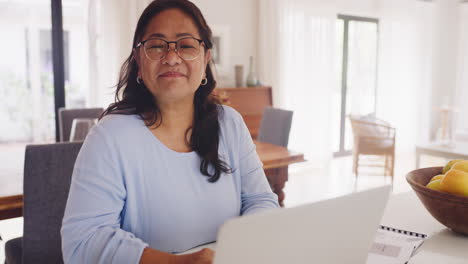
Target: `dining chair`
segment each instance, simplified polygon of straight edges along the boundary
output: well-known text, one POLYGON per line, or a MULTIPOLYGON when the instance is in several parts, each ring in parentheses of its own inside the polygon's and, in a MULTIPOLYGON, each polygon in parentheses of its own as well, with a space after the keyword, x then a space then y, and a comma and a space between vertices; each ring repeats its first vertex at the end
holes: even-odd
POLYGON ((393 183, 395 155, 395 149, 396 129, 387 122, 371 116, 367 116, 349 115, 348 117, 351 123, 353 134, 354 143, 353 152, 353 171, 356 177, 358 176, 360 163, 360 159, 362 155, 375 155, 384 157, 384 164, 380 163, 366 164, 367 166, 378 167, 384 167, 384 176, 390 175, 393 183))
POLYGON ((286 110, 270 107, 266 107, 264 110, 263 115, 261 120, 259 132, 257 140, 285 147, 288 147, 289 135, 292 123, 293 111, 286 110))
POLYGON ((61 143, 37 145, 30 145, 26 146, 23 187, 23 214, 24 218, 23 227, 23 237, 16 238, 8 241, 5 245, 5 264, 32 263, 38 264, 45 263, 63 263, 61 247, 61 238, 60 231, 71 181, 74 164, 82 144, 81 142, 74 142, 72 143, 61 143))
POLYGON ((84 141, 87 135, 95 124, 97 124, 98 120, 97 118, 74 118, 76 119, 73 119, 69 140, 70 142, 83 141, 84 141))
POLYGON ((75 119, 84 118, 93 119, 98 118, 104 110, 103 108, 82 108, 72 109, 60 108, 58 113, 59 117, 59 134, 60 142, 69 142, 70 138, 73 121, 75 119))

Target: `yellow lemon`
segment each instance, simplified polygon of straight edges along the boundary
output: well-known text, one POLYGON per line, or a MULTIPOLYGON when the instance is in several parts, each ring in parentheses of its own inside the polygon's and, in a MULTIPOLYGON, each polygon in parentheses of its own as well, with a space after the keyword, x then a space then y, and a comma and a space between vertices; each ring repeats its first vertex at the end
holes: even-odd
POLYGON ((461 171, 468 172, 468 160, 462 160, 457 162, 452 165, 451 169, 459 170, 461 171))
POLYGON ((449 161, 443 169, 443 172, 441 173, 445 174, 449 171, 456 162, 463 161, 461 160, 460 160, 456 159, 458 160, 453 160, 449 161))
POLYGON ((441 180, 440 185, 440 189, 443 191, 449 192, 450 193, 464 196, 468 196, 468 173, 463 171, 452 169, 446 173, 445 177, 441 180))
POLYGON ((441 190, 440 185, 441 187, 441 181, 439 178, 438 180, 434 180, 428 183, 427 186, 428 188, 440 191, 441 190))
POLYGON ((431 182, 436 180, 440 180, 444 178, 445 175, 439 174, 441 175, 437 175, 433 177, 430 181, 431 182))

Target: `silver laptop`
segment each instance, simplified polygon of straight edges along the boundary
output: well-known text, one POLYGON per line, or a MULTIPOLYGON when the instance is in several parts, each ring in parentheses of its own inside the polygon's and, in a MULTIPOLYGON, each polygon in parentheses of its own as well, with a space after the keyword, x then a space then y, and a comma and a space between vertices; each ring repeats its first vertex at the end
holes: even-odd
POLYGON ((384 186, 340 197, 293 208, 272 210, 268 212, 246 216, 227 221, 220 229, 216 246, 214 264, 266 264, 303 264, 307 263, 328 264, 361 264, 366 263, 369 248, 374 238, 384 211, 390 191, 391 186, 384 186))

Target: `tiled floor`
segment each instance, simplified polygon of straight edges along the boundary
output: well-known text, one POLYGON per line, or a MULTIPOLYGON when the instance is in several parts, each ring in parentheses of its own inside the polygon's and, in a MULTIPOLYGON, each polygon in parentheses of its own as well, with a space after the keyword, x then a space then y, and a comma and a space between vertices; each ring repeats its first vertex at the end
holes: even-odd
MULTIPOLYGON (((391 176, 383 176, 383 168, 367 167, 360 168, 359 176, 356 178, 352 172, 352 156, 347 157, 336 158, 331 161, 327 168, 320 169, 307 167, 307 163, 294 165, 290 166, 290 176, 285 188, 286 197, 285 202, 285 206, 289 207, 334 197, 361 190, 387 184, 391 184, 391 176)), ((405 178, 406 174, 415 168, 415 155, 413 151, 406 153, 398 153, 395 166, 393 193, 398 193, 412 190, 411 189, 405 178)), ((420 167, 443 166, 447 161, 446 159, 428 156, 422 156, 420 163, 420 167)))
MULTIPOLYGON (((356 178, 352 172, 352 157, 334 158, 327 167, 320 169, 307 167, 307 164, 298 164, 290 167, 290 176, 285 188, 286 197, 285 202, 285 206, 290 207, 306 203, 334 197, 361 190, 386 184, 391 184, 391 176, 382 176, 383 172, 383 168, 364 168, 360 169, 359 177, 356 178)), ((398 192, 409 190, 404 181, 404 176, 396 170, 393 191, 398 192)))
MULTIPOLYGON (((310 202, 326 199, 361 190, 385 184, 389 184, 392 178, 381 176, 383 170, 379 168, 363 168, 357 180, 352 173, 352 162, 351 157, 333 159, 327 167, 321 169, 313 168, 307 163, 298 164, 290 167, 290 171, 289 180, 286 185, 285 190, 286 195, 285 206, 290 207, 299 205, 310 202)), ((402 192, 410 190, 409 186, 406 182, 405 177, 406 173, 414 169, 414 153, 400 153, 395 164, 395 175, 393 189, 394 193, 402 192)), ((22 235, 22 230, 23 218, 13 219, 0 221, 0 233, 3 239, 0 243, 0 263, 4 263, 4 241, 17 237, 22 235)), ((421 163, 422 167, 433 166, 439 166, 446 161, 442 159, 432 158, 424 158, 421 163)), ((1 175, 2 171, 0 171, 0 179, 2 183, 5 179, 6 175, 1 175)))

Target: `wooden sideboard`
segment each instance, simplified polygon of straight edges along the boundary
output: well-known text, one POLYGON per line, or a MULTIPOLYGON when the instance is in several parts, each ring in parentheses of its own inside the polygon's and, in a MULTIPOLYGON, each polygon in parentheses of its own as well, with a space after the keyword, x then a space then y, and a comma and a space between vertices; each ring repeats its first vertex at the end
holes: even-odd
POLYGON ((271 87, 261 86, 257 87, 247 87, 225 88, 217 88, 216 90, 222 94, 226 94, 229 99, 229 105, 238 111, 242 116, 252 136, 255 140, 257 138, 263 113, 265 107, 272 106, 272 92, 271 87))

